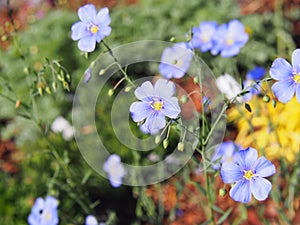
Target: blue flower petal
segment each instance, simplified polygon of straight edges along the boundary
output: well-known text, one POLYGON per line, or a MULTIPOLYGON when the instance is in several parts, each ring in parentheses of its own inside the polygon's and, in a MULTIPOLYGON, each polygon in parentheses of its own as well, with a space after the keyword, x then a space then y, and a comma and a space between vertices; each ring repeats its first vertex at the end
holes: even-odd
POLYGON ((84 52, 90 52, 94 51, 96 44, 96 36, 92 35, 93 36, 88 36, 84 37, 79 40, 78 45, 79 49, 84 52))
POLYGON ((100 28, 101 29, 98 33, 97 31, 96 37, 96 40, 98 43, 105 38, 105 37, 110 35, 112 29, 110 29, 112 28, 108 26, 105 26, 100 28))
POLYGON ((242 170, 248 170, 252 169, 257 159, 258 155, 257 150, 253 148, 250 147, 245 150, 243 150, 239 151, 236 157, 236 160, 239 165, 244 169, 242 170))
POLYGON ((58 205, 58 200, 55 198, 51 196, 47 196, 45 202, 46 200, 46 203, 47 207, 54 208, 56 208, 58 205))
POLYGON ((79 15, 80 20, 86 23, 93 22, 93 21, 96 16, 96 12, 97 14, 96 8, 95 6, 91 4, 86 4, 88 5, 85 5, 79 8, 78 13, 78 17, 79 15))
POLYGON ((296 97, 298 102, 300 103, 300 83, 298 83, 296 87, 296 97))
POLYGON ((174 83, 170 81, 163 79, 158 79, 156 82, 154 87, 154 91, 158 98, 159 97, 165 98, 167 99, 169 98, 175 93, 176 87, 174 83))
POLYGON ((263 156, 262 156, 258 158, 258 159, 255 163, 253 167, 253 169, 255 172, 255 174, 261 177, 267 177, 273 175, 275 172, 276 174, 276 169, 274 165, 268 160, 263 156))
POLYGON ((165 117, 162 113, 154 111, 146 120, 145 123, 145 128, 150 132, 148 133, 153 134, 157 133, 158 130, 160 130, 166 126, 166 122, 165 117))
POLYGON ((87 29, 87 25, 84 23, 80 21, 72 25, 71 29, 72 33, 71 34, 71 38, 76 41, 77 40, 78 40, 83 37, 86 36, 90 35, 90 33, 87 29))
POLYGON ((135 95, 137 99, 142 100, 145 98, 146 98, 150 97, 154 95, 154 91, 153 86, 150 81, 147 81, 145 82, 139 87, 135 90, 135 95))
POLYGON ((39 197, 40 198, 37 198, 32 208, 32 212, 35 213, 39 213, 41 209, 42 210, 44 208, 45 204, 45 202, 43 198, 39 197))
POLYGON ((173 119, 177 118, 180 112, 181 111, 178 103, 178 99, 176 97, 172 97, 165 101, 164 100, 163 108, 161 110, 162 113, 166 116, 173 119))
POLYGON ((251 200, 251 196, 250 181, 246 179, 243 179, 238 182, 231 188, 230 193, 229 193, 231 198, 236 201, 243 203, 247 203, 251 200))
POLYGON ((286 103, 291 100, 295 92, 296 86, 294 81, 290 79, 291 80, 285 80, 279 81, 274 84, 273 83, 272 90, 280 102, 285 103, 286 103))
POLYGON ((280 80, 286 80, 292 77, 293 77, 293 73, 292 68, 289 62, 282 58, 278 58, 274 60, 270 69, 270 75, 273 79, 280 80))
POLYGON ((227 58, 237 55, 239 53, 240 49, 238 46, 234 45, 231 46, 226 48, 225 48, 221 51, 221 55, 223 58, 227 58))
POLYGON ((256 81, 262 79, 263 76, 265 75, 266 71, 264 68, 265 67, 260 67, 258 66, 248 72, 246 76, 247 81, 248 80, 252 80, 256 81))
POLYGON ((292 59, 293 71, 297 73, 300 73, 300 49, 297 49, 293 51, 292 55, 292 59))
POLYGON ((109 25, 111 21, 110 14, 109 16, 109 11, 107 7, 102 8, 98 13, 97 13, 95 21, 95 24, 99 25, 101 24, 102 26, 109 25))
POLYGON ((265 200, 268 196, 272 188, 272 184, 266 179, 265 178, 257 177, 258 178, 253 178, 250 182, 250 188, 252 193, 256 199, 261 201, 265 200))
POLYGON ((222 179, 224 183, 226 183, 230 184, 235 182, 243 178, 244 173, 239 165, 236 164, 231 162, 225 162, 224 164, 223 162, 220 173, 222 179))
POLYGON ((88 215, 85 220, 85 225, 98 225, 98 222, 95 216, 91 215, 88 215))
POLYGON ((153 110, 150 104, 143 102, 135 102, 131 104, 129 111, 131 112, 131 116, 133 120, 133 121, 137 122, 141 122, 142 121, 147 117, 150 115, 153 110))

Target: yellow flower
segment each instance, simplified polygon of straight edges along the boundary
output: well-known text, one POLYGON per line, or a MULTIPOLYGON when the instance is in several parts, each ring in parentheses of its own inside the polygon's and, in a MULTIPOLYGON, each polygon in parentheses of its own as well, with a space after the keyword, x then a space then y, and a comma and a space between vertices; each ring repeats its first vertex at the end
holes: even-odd
POLYGON ((248 102, 253 112, 249 112, 241 105, 237 105, 228 110, 228 121, 236 125, 238 133, 235 141, 245 148, 251 146, 257 149, 262 153, 266 155, 270 160, 284 158, 290 163, 295 162, 300 150, 300 106, 295 97, 289 102, 285 104, 278 102, 275 109, 271 103, 265 103, 259 96, 254 96, 250 102, 248 102))

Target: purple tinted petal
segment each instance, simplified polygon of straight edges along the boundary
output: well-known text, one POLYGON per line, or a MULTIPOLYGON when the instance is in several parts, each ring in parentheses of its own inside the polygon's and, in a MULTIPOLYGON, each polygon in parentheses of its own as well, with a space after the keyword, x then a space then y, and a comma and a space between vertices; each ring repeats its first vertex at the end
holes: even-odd
POLYGON ((71 34, 71 38, 76 41, 85 36, 88 36, 90 34, 88 30, 87 29, 87 25, 84 23, 80 21, 72 25, 71 29, 72 33, 71 34))
POLYGON ((165 117, 162 113, 157 112, 153 112, 146 120, 144 126, 145 124, 145 128, 150 132, 148 133, 153 134, 157 133, 158 130, 160 130, 166 126, 166 122, 165 117))
POLYGON ((88 215, 85 220, 85 225, 98 225, 98 221, 97 221, 96 217, 95 217, 92 215, 88 215))
POLYGON ((224 58, 226 58, 234 56, 238 54, 240 50, 240 48, 238 46, 234 45, 228 48, 224 48, 221 52, 221 56, 224 58))
POLYGON ((97 13, 95 21, 96 24, 99 25, 101 24, 102 26, 107 25, 109 25, 111 21, 111 19, 109 15, 109 11, 107 7, 106 7, 104 8, 103 8, 97 13))
POLYGON ((41 209, 42 210, 45 206, 45 202, 44 199, 43 199, 39 197, 40 198, 37 198, 32 208, 32 212, 35 213, 39 213, 41 209))
POLYGON ((174 83, 170 81, 163 79, 158 79, 155 84, 154 89, 155 96, 165 98, 166 100, 172 96, 175 93, 176 87, 174 83))
POLYGON ((300 49, 297 49, 293 51, 292 55, 292 59, 293 71, 297 73, 300 73, 300 49))
POLYGON ((244 203, 248 203, 251 199, 251 197, 250 182, 246 179, 242 179, 242 180, 238 182, 231 188, 230 192, 230 196, 233 200, 244 203))
POLYGON ((92 35, 94 36, 88 36, 84 37, 79 40, 78 45, 79 49, 84 52, 90 52, 94 51, 96 44, 96 36, 92 35))
POLYGON ((131 116, 133 120, 133 121, 137 122, 141 122, 142 121, 146 118, 151 114, 153 110, 149 104, 144 102, 135 102, 131 104, 129 111, 131 112, 131 116))
POLYGON ((252 169, 253 165, 254 165, 256 160, 257 160, 258 154, 257 150, 253 148, 250 147, 245 150, 243 150, 239 151, 236 157, 236 160, 239 165, 240 165, 243 170, 248 170, 252 169))
POLYGON ((181 111, 178 103, 178 99, 175 97, 173 97, 169 99, 165 101, 164 100, 163 108, 161 110, 162 113, 166 116, 173 119, 177 118, 179 114, 181 111))
POLYGON ((265 200, 268 196, 272 188, 272 185, 267 179, 258 177, 253 179, 250 182, 250 188, 252 193, 257 200, 261 201, 265 200))
POLYGON ((229 32, 236 35, 237 36, 244 32, 245 32, 245 28, 244 26, 240 21, 236 20, 231 20, 228 24, 228 32, 229 32))
POLYGON ((297 83, 296 90, 296 97, 298 102, 300 103, 300 83, 297 83))
POLYGON ((47 206, 48 207, 53 208, 57 208, 58 204, 58 200, 55 198, 51 196, 47 196, 45 202, 47 206))
POLYGON ((110 182, 113 187, 117 188, 121 186, 122 182, 122 178, 118 177, 109 177, 110 182))
POLYGON ((243 178, 244 173, 238 165, 234 163, 230 162, 225 162, 224 164, 223 162, 220 173, 222 179, 224 183, 226 183, 230 184, 235 182, 243 178))
POLYGON ((290 78, 290 77, 294 77, 293 76, 292 72, 293 74, 292 68, 289 62, 282 58, 278 58, 274 60, 270 69, 270 76, 275 79, 278 80, 286 80, 290 78))
POLYGON ((154 96, 154 91, 153 86, 150 81, 147 81, 145 82, 139 87, 135 90, 135 97, 136 95, 137 99, 142 100, 145 98, 147 98, 151 96, 154 96))
POLYGON ((262 156, 258 158, 258 159, 255 163, 253 167, 254 172, 255 170, 255 175, 257 175, 261 177, 267 177, 273 175, 275 172, 276 174, 276 169, 274 165, 268 160, 263 156, 262 156))
POLYGON ((296 86, 294 81, 292 80, 281 80, 283 81, 279 81, 274 84, 273 83, 272 90, 280 102, 285 103, 291 100, 295 92, 296 86))
POLYGON ((81 21, 86 22, 86 23, 93 22, 96 16, 96 10, 95 6, 91 4, 87 4, 87 5, 80 7, 78 11, 78 15, 81 21))

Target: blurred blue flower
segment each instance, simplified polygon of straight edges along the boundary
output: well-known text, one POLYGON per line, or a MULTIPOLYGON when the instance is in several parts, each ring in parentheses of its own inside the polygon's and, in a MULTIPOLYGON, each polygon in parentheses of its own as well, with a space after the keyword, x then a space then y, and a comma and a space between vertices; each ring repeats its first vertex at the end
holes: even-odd
POLYGON ((135 95, 139 101, 132 103, 129 110, 131 114, 133 121, 138 122, 146 121, 141 126, 141 130, 145 132, 145 133, 156 134, 158 131, 166 126, 166 121, 165 116, 173 119, 177 118, 181 110, 178 103, 178 99, 176 97, 172 97, 175 92, 176 88, 173 82, 163 79, 158 79, 154 86, 148 81, 145 82, 139 87, 135 90, 135 95))
POLYGON ((105 225, 105 223, 100 223, 98 224, 98 222, 95 216, 91 215, 88 215, 85 220, 85 225, 101 225, 105 225))
POLYGON ((88 4, 83 6, 78 9, 78 15, 80 20, 71 26, 71 32, 72 30, 71 37, 74 41, 79 40, 78 45, 79 49, 84 52, 93 52, 97 41, 98 43, 111 33, 111 28, 109 25, 111 21, 108 8, 103 8, 97 13, 95 5, 88 4))
POLYGON ((203 52, 205 52, 209 50, 213 47, 214 43, 213 40, 214 34, 216 31, 218 27, 218 25, 216 22, 212 21, 207 21, 209 22, 201 22, 199 26, 197 27, 193 27, 192 30, 192 38, 190 42, 188 43, 188 47, 192 49, 198 49, 198 48, 203 52))
POLYGON ((268 177, 272 175, 276 172, 275 166, 268 160, 263 156, 257 158, 258 154, 256 149, 250 147, 245 150, 242 150, 237 153, 233 162, 223 162, 220 173, 222 179, 224 183, 234 184, 230 191, 230 196, 233 200, 244 203, 248 203, 251 199, 252 193, 256 199, 261 201, 267 198, 272 188, 272 184, 266 179, 263 177, 268 177))
POLYGON ((300 102, 300 49, 297 49, 293 51, 292 56, 292 65, 284 59, 282 58, 278 58, 273 62, 271 67, 270 70, 270 75, 273 79, 278 80, 272 87, 273 92, 280 102, 286 103, 291 100, 295 93, 296 93, 296 97, 298 102, 300 102))
POLYGON ((28 223, 31 225, 56 225, 59 223, 57 207, 58 207, 58 201, 55 197, 47 196, 45 200, 41 198, 37 198, 31 210, 31 212, 29 216, 28 217, 28 223))
POLYGON ((225 58, 231 57, 237 55, 239 52, 241 47, 243 47, 248 40, 248 35, 245 31, 245 27, 244 26, 240 21, 236 20, 231 20, 228 24, 224 24, 220 25, 214 35, 213 40, 215 43, 211 50, 211 54, 215 55, 221 52, 221 56, 225 58))
POLYGON ((253 95, 259 94, 261 90, 261 87, 259 82, 258 81, 262 79, 266 72, 266 70, 262 67, 255 67, 255 68, 249 71, 246 75, 246 80, 244 80, 244 87, 250 92, 246 94, 243 97, 245 101, 249 101, 252 99, 253 95))
POLYGON ((226 162, 233 162, 236 154, 238 151, 242 149, 243 148, 239 145, 231 141, 226 141, 217 146, 211 160, 213 169, 216 170, 220 169, 221 165, 222 164, 226 162))
POLYGON ((159 70, 162 76, 163 76, 167 79, 176 78, 178 79, 183 77, 189 68, 193 56, 193 52, 189 49, 187 47, 186 43, 181 42, 181 43, 174 44, 172 47, 169 47, 165 48, 162 54, 161 58, 161 62, 159 66, 159 70))
POLYGON ((108 174, 108 177, 112 186, 116 188, 122 185, 122 179, 125 175, 125 170, 120 158, 117 154, 111 154, 106 161, 103 166, 104 171, 108 174))

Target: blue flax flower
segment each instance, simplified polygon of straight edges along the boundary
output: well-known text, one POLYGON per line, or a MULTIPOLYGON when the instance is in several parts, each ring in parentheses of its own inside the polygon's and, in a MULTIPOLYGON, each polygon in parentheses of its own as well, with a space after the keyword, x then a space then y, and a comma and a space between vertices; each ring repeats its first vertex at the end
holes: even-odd
POLYGON ((225 58, 231 57, 237 55, 239 52, 241 47, 243 47, 248 40, 248 35, 245 31, 245 27, 244 26, 240 21, 236 20, 232 20, 227 24, 220 25, 214 35, 213 40, 215 43, 211 50, 211 54, 215 55, 221 52, 221 56, 225 58))
POLYGON ((266 179, 263 177, 268 177, 272 175, 276 172, 275 166, 268 160, 263 156, 257 158, 258 154, 256 149, 250 147, 245 150, 240 151, 236 154, 234 162, 227 162, 223 163, 221 169, 220 174, 222 179, 224 183, 234 184, 230 191, 230 196, 233 200, 244 203, 248 203, 251 199, 252 193, 256 199, 261 201, 267 198, 272 188, 272 184, 266 179))
POLYGON ((286 103, 291 100, 295 93, 296 93, 296 97, 299 103, 300 101, 300 49, 296 49, 292 54, 292 65, 284 59, 282 58, 277 58, 273 63, 270 69, 270 76, 276 80, 280 80, 279 81, 275 83, 272 87, 273 92, 280 102, 286 103))
POLYGON ((255 68, 249 71, 246 76, 246 80, 244 80, 244 87, 250 92, 246 94, 243 97, 245 101, 249 101, 252 99, 253 95, 259 94, 261 89, 261 85, 258 81, 263 78, 264 74, 265 76, 266 70, 262 67, 255 67, 255 68))
POLYGON ((198 49, 198 48, 203 52, 205 52, 211 49, 214 45, 213 38, 216 31, 218 27, 218 25, 216 22, 212 21, 207 21, 209 22, 201 22, 199 26, 197 27, 193 27, 192 30, 192 38, 190 42, 188 44, 189 47, 193 49, 198 49))
POLYGON ((88 215, 85 220, 85 225, 105 225, 105 223, 98 223, 98 222, 95 216, 91 215, 88 215))
POLYGON ((111 21, 108 8, 103 8, 97 13, 95 6, 91 4, 88 4, 83 6, 78 9, 78 15, 81 21, 79 21, 72 25, 71 30, 71 37, 74 41, 79 40, 78 45, 79 49, 84 52, 90 52, 94 51, 96 43, 98 43, 111 33, 111 28, 109 25, 111 21))
POLYGON ((161 62, 159 66, 159 70, 162 76, 163 76, 167 79, 176 78, 178 79, 183 77, 189 68, 193 55, 192 50, 188 49, 186 43, 181 42, 183 43, 178 43, 174 45, 171 47, 167 47, 163 52, 161 58, 161 62))
POLYGON ((122 183, 122 179, 125 175, 125 170, 121 162, 121 160, 119 156, 115 154, 113 154, 109 156, 109 157, 106 161, 103 166, 104 171, 107 172, 111 185, 116 188, 120 186, 122 183))
POLYGON ((176 88, 173 82, 162 79, 158 79, 154 86, 148 81, 145 82, 139 87, 135 90, 135 95, 139 101, 132 103, 129 110, 131 114, 133 121, 138 122, 146 121, 142 124, 141 130, 146 133, 155 134, 160 130, 166 126, 166 121, 165 116, 173 119, 177 118, 181 110, 178 103, 178 99, 176 97, 172 97, 175 92, 176 88))
POLYGON ((215 149, 215 152, 213 156, 212 157, 212 167, 215 171, 216 170, 220 169, 221 165, 222 164, 226 162, 233 162, 235 158, 237 152, 243 148, 239 145, 231 141, 227 141, 222 143, 215 149))
POLYGON ((58 205, 58 201, 55 197, 47 196, 45 200, 41 198, 37 198, 31 210, 31 212, 29 216, 28 217, 28 223, 31 225, 56 225, 59 223, 57 207, 58 205))

